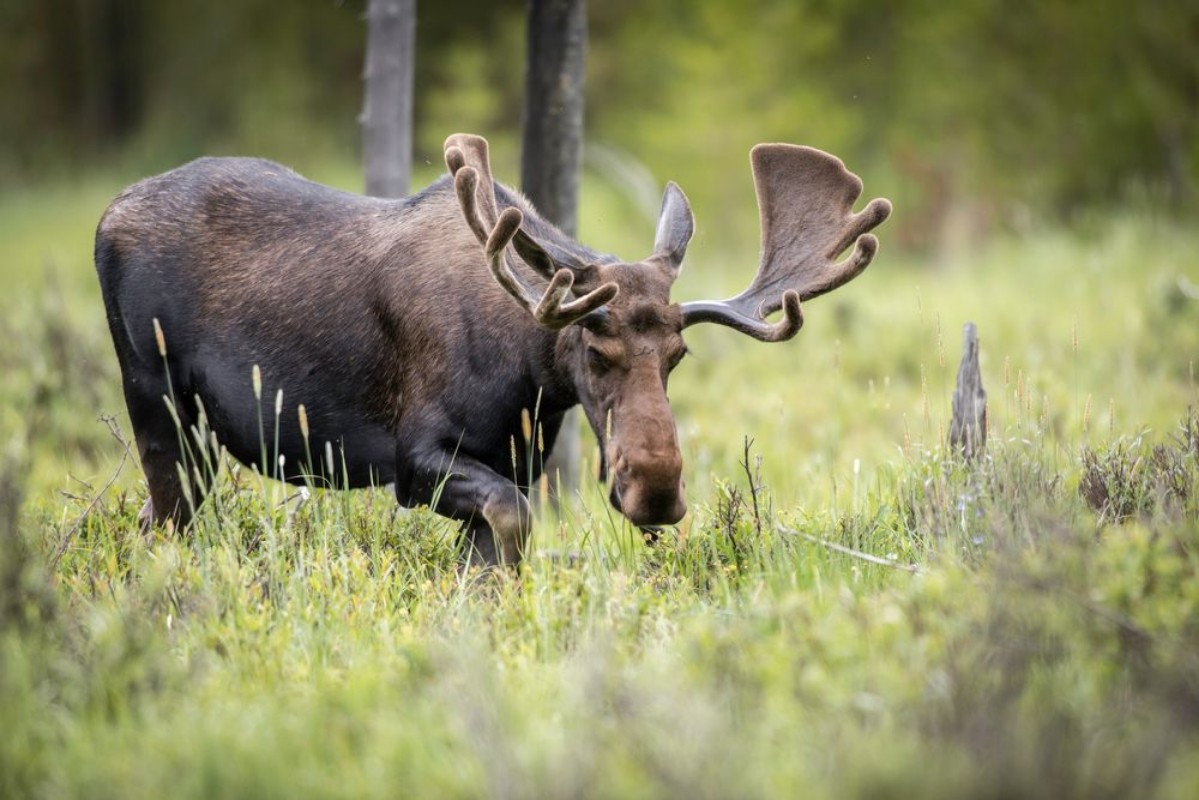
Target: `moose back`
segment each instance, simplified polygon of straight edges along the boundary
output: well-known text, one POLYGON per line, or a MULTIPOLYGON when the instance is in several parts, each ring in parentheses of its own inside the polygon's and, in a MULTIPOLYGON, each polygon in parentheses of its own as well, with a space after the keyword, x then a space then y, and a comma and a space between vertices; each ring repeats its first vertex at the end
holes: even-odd
POLYGON ((680 448, 667 394, 668 377, 686 353, 682 330, 698 322, 720 323, 767 343, 790 339, 802 327, 801 301, 829 292, 857 276, 872 261, 878 242, 869 232, 888 217, 891 204, 879 198, 854 214, 862 183, 834 157, 809 147, 761 144, 750 153, 762 228, 762 262, 749 288, 730 300, 672 303, 669 296, 695 226, 688 201, 676 184, 667 184, 650 256, 631 263, 588 249, 540 218, 525 198, 491 179, 485 139, 458 133, 445 141, 448 175, 407 200, 379 200, 328 189, 268 160, 207 157, 131 186, 112 202, 97 227, 95 260, 149 496, 142 523, 188 523, 207 486, 187 432, 203 418, 229 453, 279 479, 348 488, 393 483, 401 505, 427 504, 463 524, 466 559, 484 565, 519 562, 529 527, 528 483, 541 473, 540 455, 522 433, 522 417, 535 411, 546 450, 551 449, 566 410, 580 403, 600 445, 612 505, 637 526, 673 524, 686 514, 680 448))

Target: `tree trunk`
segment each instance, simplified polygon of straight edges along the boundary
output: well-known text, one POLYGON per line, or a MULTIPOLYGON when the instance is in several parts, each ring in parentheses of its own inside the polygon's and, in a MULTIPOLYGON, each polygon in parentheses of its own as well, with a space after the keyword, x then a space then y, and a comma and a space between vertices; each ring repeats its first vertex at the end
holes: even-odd
POLYGON ((367 12, 368 32, 364 75, 365 97, 361 121, 363 132, 363 153, 366 194, 380 197, 403 197, 408 194, 411 180, 413 97, 416 0, 370 0, 367 12))
MULTIPOLYGON (((523 191, 543 215, 570 236, 577 236, 578 192, 583 140, 584 74, 587 39, 586 0, 530 0, 528 6, 527 59, 523 124, 521 180, 523 191)), ((551 481, 557 480, 557 497, 573 493, 579 485, 581 443, 578 411, 567 414, 546 469, 551 481)))

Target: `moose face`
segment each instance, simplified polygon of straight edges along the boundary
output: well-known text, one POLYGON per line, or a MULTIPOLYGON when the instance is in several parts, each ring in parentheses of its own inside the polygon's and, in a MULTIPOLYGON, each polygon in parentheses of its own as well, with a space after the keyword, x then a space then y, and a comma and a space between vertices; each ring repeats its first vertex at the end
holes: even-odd
POLYGON ((676 524, 687 512, 682 476, 682 460, 674 421, 666 391, 670 374, 687 352, 681 334, 683 323, 681 310, 668 299, 674 272, 653 259, 639 264, 602 265, 589 268, 576 286, 586 292, 590 284, 615 283, 621 291, 603 312, 591 315, 579 323, 580 331, 572 355, 575 364, 576 386, 582 407, 600 444, 612 505, 636 525, 676 524))

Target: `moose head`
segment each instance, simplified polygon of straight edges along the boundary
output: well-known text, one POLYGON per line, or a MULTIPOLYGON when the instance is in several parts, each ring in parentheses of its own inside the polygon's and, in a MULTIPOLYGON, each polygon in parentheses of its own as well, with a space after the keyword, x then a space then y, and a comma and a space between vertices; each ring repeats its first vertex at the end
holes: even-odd
POLYGON ((493 278, 543 326, 559 332, 557 349, 600 447, 612 504, 634 524, 644 526, 675 524, 687 512, 677 432, 667 396, 668 378, 687 352, 682 333, 688 326, 706 322, 725 325, 763 342, 784 342, 797 334, 803 323, 801 302, 834 290, 858 276, 872 261, 879 243, 870 232, 891 214, 888 200, 874 199, 858 214, 851 210, 863 183, 835 157, 813 148, 786 144, 761 144, 752 149, 751 161, 761 219, 761 261, 749 288, 730 300, 671 303, 670 295, 695 227, 687 197, 673 181, 665 189, 652 254, 637 263, 580 260, 578 253, 540 240, 522 229, 523 213, 517 206, 497 211, 485 139, 459 133, 446 140, 445 155, 463 215, 483 248, 493 278), (766 318, 781 310, 782 318, 772 323, 766 318), (841 262, 836 259, 853 245, 853 252, 841 262))

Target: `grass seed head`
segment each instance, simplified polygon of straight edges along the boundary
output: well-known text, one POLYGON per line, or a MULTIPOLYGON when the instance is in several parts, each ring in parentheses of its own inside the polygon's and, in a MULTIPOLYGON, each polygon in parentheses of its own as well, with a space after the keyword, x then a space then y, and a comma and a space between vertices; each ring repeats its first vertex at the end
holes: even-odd
POLYGON ((161 357, 165 358, 167 354, 165 338, 161 324, 156 316, 153 320, 153 325, 157 347, 159 353, 161 357))

